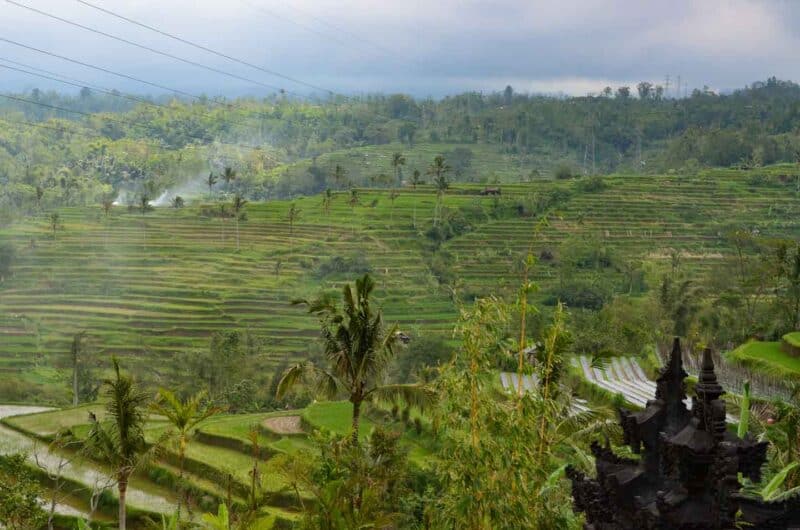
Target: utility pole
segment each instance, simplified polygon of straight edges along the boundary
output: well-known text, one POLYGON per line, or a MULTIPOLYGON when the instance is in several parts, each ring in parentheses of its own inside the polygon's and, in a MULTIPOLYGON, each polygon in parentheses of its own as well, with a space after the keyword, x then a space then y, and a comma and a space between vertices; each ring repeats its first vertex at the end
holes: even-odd
POLYGON ((677 85, 676 98, 680 99, 681 95, 681 77, 682 76, 678 75, 677 80, 677 85))
POLYGON ((664 89, 665 98, 669 97, 670 80, 670 76, 668 73, 665 77, 665 91, 664 89))

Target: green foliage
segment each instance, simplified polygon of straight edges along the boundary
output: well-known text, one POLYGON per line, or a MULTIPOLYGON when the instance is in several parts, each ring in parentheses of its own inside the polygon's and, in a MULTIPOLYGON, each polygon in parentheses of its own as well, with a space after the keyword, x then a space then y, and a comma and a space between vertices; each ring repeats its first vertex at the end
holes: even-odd
POLYGON ((555 179, 564 180, 573 178, 576 174, 574 170, 570 166, 565 164, 560 164, 562 165, 557 166, 554 172, 555 179))
POLYGON ((299 300, 294 303, 306 305, 309 313, 317 315, 320 320, 324 353, 326 360, 330 366, 326 369, 308 361, 294 365, 286 371, 278 387, 277 394, 279 398, 297 384, 303 382, 309 384, 319 394, 331 398, 340 393, 345 393, 353 405, 352 426, 352 443, 357 445, 362 402, 377 399, 386 401, 401 400, 413 405, 424 406, 430 397, 423 387, 412 385, 384 384, 387 369, 395 353, 395 348, 398 341, 397 326, 384 327, 382 311, 373 309, 371 299, 375 284, 371 276, 366 274, 356 280, 354 287, 347 283, 343 288, 341 309, 331 297, 323 295, 313 301, 299 300))
POLYGON ((324 278, 330 275, 355 274, 360 275, 372 272, 372 268, 364 254, 355 254, 350 256, 333 256, 323 261, 317 266, 316 273, 318 277, 324 278))
POLYGON ((598 310, 602 308, 610 296, 600 288, 585 282, 571 282, 561 286, 557 287, 552 290, 551 294, 544 299, 543 304, 553 306, 561 302, 572 308, 576 308, 598 310))
POLYGON ((564 432, 577 426, 578 421, 566 420, 569 396, 561 391, 559 381, 567 341, 560 313, 544 336, 538 375, 543 383, 537 391, 524 393, 509 401, 497 398, 484 376, 491 367, 497 351, 504 348, 503 335, 509 316, 497 300, 481 299, 471 309, 463 311, 458 330, 463 342, 456 360, 445 368, 437 383, 440 394, 435 416, 442 440, 434 470, 439 491, 428 511, 435 527, 479 529, 500 528, 580 528, 579 522, 572 512, 568 486, 563 480, 563 468, 557 456, 563 451, 573 450, 562 445, 564 432))
POLYGON ((579 180, 576 184, 576 188, 580 191, 585 193, 589 193, 600 192, 606 190, 608 186, 604 179, 599 176, 592 176, 579 180))
POLYGON ((47 515, 39 504, 39 499, 43 492, 33 474, 27 466, 25 455, 19 454, 0 456, 0 525, 9 530, 39 530, 47 520, 47 515))
POLYGON ((749 381, 745 381, 743 387, 743 391, 740 405, 739 420, 737 427, 737 436, 743 440, 749 431, 751 398, 750 391, 750 385, 749 381))

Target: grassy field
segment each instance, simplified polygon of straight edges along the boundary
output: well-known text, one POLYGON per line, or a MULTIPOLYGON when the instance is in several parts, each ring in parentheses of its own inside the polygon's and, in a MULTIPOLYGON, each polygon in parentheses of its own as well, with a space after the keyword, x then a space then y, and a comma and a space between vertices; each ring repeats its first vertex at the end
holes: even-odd
MULTIPOLYGON (((444 243, 440 254, 447 257, 446 269, 460 280, 456 286, 441 283, 432 265, 431 242, 423 233, 432 225, 437 193, 429 186, 401 189, 393 201, 388 189, 360 189, 358 203, 350 204, 348 192, 337 192, 327 212, 319 196, 246 205, 247 219, 240 222, 238 252, 234 222, 203 214, 218 205, 193 205, 180 210, 161 208, 143 215, 118 206, 106 218, 100 208, 66 208, 60 211, 64 227, 53 234, 43 214, 0 229, 0 239, 12 241, 18 250, 12 276, 4 281, 0 295, 0 376, 18 392, 45 393, 51 402, 67 402, 69 395, 66 377, 71 336, 79 330, 89 331, 92 348, 102 356, 118 355, 128 368, 157 382, 171 380, 170 361, 177 353, 207 349, 211 333, 234 329, 248 329, 265 341, 260 363, 264 370, 304 357, 319 331, 316 320, 290 304, 293 299, 340 286, 355 273, 321 274, 320 268, 334 258, 362 259, 376 277, 378 298, 388 320, 413 333, 437 334, 449 339, 457 313, 453 299, 514 292, 520 280, 514 270, 532 243, 534 252, 549 251, 556 259, 539 264, 534 273, 544 292, 557 283, 559 249, 566 243, 580 241, 612 250, 621 262, 642 259, 667 266, 670 248, 683 252, 683 267, 700 275, 729 251, 722 235, 731 228, 746 228, 767 236, 797 237, 800 232, 800 199, 785 185, 786 175, 798 170, 792 165, 752 170, 710 170, 695 176, 670 175, 658 176, 614 175, 603 177, 604 189, 587 192, 578 181, 555 181, 543 178, 530 183, 503 184, 501 197, 480 196, 483 185, 454 184, 443 197, 445 209, 473 212, 468 230, 444 243), (557 189, 569 194, 543 231, 536 233, 537 219, 515 213, 517 208, 557 189), (299 218, 290 225, 287 214, 292 204, 301 210, 299 218)), ((409 168, 428 159, 438 146, 418 146, 409 156, 409 168)), ((501 166, 501 161, 480 156, 482 173, 501 166)), ((376 156, 386 156, 394 147, 374 148, 376 156)), ((605 274, 620 280, 623 274, 614 268, 605 274)))
POLYGON ((728 359, 772 373, 792 378, 800 381, 800 358, 792 356, 781 350, 781 342, 769 342, 751 341, 728 353, 728 359))

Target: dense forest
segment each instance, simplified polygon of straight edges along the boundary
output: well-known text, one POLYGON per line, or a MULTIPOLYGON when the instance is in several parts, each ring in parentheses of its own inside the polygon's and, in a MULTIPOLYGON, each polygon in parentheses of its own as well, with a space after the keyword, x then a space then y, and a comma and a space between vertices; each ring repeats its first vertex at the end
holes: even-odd
POLYGON ((258 199, 284 197, 352 186, 389 186, 395 169, 390 165, 336 174, 336 163, 317 163, 326 155, 391 144, 410 153, 419 145, 434 145, 449 153, 456 181, 489 181, 493 172, 478 171, 472 162, 476 153, 488 151, 503 158, 501 181, 520 181, 556 173, 571 174, 695 172, 706 166, 756 167, 777 162, 796 162, 799 148, 795 133, 800 123, 800 86, 773 78, 726 95, 696 89, 688 98, 664 98, 662 88, 643 81, 636 87, 607 88, 599 95, 583 97, 553 97, 515 93, 511 87, 494 94, 468 93, 439 100, 417 100, 403 95, 355 97, 305 101, 280 95, 260 100, 142 98, 114 92, 102 93, 83 88, 75 97, 36 90, 3 98, 0 140, 0 178, 3 206, 31 211, 37 204, 68 205, 98 203, 104 195, 117 197, 120 192, 157 194, 188 181, 200 182, 209 172, 221 174, 227 166, 238 172, 233 191, 258 199), (298 161, 307 161, 302 171, 289 170, 298 161))

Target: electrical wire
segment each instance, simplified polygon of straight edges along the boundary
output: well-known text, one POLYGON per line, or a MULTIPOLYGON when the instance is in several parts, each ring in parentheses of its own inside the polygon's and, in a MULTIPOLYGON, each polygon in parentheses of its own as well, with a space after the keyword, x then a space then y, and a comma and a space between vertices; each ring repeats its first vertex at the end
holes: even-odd
POLYGON ((334 95, 334 91, 309 83, 276 71, 237 58, 228 54, 213 49, 160 29, 125 16, 105 8, 95 5, 84 0, 75 0, 79 3, 135 25, 152 31, 169 38, 223 58, 277 77, 317 90, 329 93, 334 95))
POLYGON ((159 55, 199 68, 242 81, 280 92, 286 92, 302 98, 308 97, 307 96, 287 90, 281 87, 264 83, 256 80, 233 73, 166 52, 106 32, 38 9, 12 0, 4 0, 8 3, 41 15, 67 24, 150 52, 159 55))

